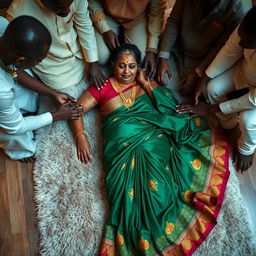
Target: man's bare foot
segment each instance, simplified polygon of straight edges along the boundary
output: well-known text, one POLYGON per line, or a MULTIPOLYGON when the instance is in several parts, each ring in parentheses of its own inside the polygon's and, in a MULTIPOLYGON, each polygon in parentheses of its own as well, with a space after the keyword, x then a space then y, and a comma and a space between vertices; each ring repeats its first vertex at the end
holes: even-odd
POLYGON ((235 156, 236 169, 239 173, 243 173, 245 171, 252 165, 253 161, 253 159, 254 153, 250 155, 245 155, 241 154, 237 149, 236 158, 235 156))
POLYGON ((19 160, 20 162, 25 163, 34 163, 36 159, 35 156, 31 156, 31 157, 24 158, 19 160))

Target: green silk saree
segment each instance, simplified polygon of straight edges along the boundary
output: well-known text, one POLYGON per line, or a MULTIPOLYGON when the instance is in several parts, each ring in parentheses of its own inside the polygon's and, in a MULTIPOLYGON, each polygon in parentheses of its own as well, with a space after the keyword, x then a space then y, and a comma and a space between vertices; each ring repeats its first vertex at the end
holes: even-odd
POLYGON ((146 94, 139 96, 130 110, 122 106, 103 118, 103 136, 104 140, 103 167, 106 174, 106 185, 110 207, 110 211, 100 251, 100 256, 125 255, 191 255, 209 234, 215 224, 223 199, 227 181, 229 176, 228 165, 229 148, 216 129, 209 127, 205 119, 198 117, 189 119, 189 115, 176 113, 176 102, 171 91, 162 87, 157 87, 152 92, 152 99, 146 94))

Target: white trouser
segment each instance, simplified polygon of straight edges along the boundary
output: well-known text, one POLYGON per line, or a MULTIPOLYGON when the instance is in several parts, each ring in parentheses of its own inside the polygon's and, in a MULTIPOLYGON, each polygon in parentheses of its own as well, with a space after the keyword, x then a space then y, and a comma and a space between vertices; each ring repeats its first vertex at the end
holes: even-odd
MULTIPOLYGON (((10 135, 0 130, 0 146, 8 156, 12 159, 20 159, 34 155, 36 149, 36 145, 34 139, 34 135, 32 131, 30 131, 17 135, 10 135)), ((38 94, 23 87, 17 84, 14 89, 15 91, 15 106, 20 109, 23 114, 29 112, 34 112, 37 110, 37 106, 38 94)))
MULTIPOLYGON (((238 141, 238 149, 241 154, 248 155, 254 153, 256 146, 256 108, 251 110, 247 110, 240 112, 239 119, 239 126, 241 131, 241 135, 238 141)), ((211 104, 217 104, 228 100, 226 96, 229 92, 236 90, 235 83, 234 85, 233 77, 236 67, 235 67, 228 70, 222 74, 213 79, 208 83, 207 88, 208 96, 211 104)), ((216 115, 220 123, 224 129, 230 129, 235 127, 237 123, 238 118, 237 117, 237 113, 225 114, 218 112, 216 115)))
MULTIPOLYGON (((129 30, 124 30, 124 40, 126 43, 135 44, 141 52, 142 61, 145 55, 145 51, 147 46, 147 27, 146 22, 144 22, 137 25, 131 29, 129 30)), ((110 53, 110 52, 103 39, 102 35, 98 33, 96 29, 95 30, 95 37, 96 37, 99 60, 100 65, 104 65, 109 61, 110 53)), ((114 33, 118 36, 119 36, 121 29, 121 25, 119 24, 109 17, 106 16, 107 21, 109 26, 114 33)))

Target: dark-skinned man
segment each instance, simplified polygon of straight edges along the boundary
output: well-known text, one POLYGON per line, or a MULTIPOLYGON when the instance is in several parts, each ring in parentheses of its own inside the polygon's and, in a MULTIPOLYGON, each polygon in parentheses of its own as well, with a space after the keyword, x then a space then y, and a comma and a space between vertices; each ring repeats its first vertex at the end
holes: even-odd
POLYGON ((235 157, 236 167, 237 171, 242 172, 248 169, 253 164, 253 157, 256 146, 256 54, 256 7, 253 7, 245 16, 240 24, 231 35, 225 45, 220 51, 205 73, 202 80, 198 85, 194 93, 195 106, 191 105, 180 105, 177 110, 180 113, 192 113, 200 115, 215 114, 228 135, 235 144, 233 150, 235 157), (198 101, 200 96, 207 84, 207 95, 211 104, 211 106, 198 101), (237 123, 239 114, 239 121, 240 135, 237 123))
POLYGON ((229 36, 240 22, 248 9, 251 7, 251 0, 178 0, 175 4, 166 24, 165 30, 161 38, 159 49, 159 60, 157 74, 157 79, 160 84, 164 85, 168 85, 170 89, 178 90, 182 96, 190 96, 196 85, 200 80, 204 72, 219 51, 225 43, 229 36))
POLYGON ((0 30, 1 34, 0 41, 0 146, 11 159, 20 160, 25 162, 29 162, 33 161, 33 156, 36 150, 36 145, 34 138, 33 131, 39 128, 50 124, 55 121, 61 120, 76 119, 80 118, 83 108, 76 103, 72 103, 68 96, 55 91, 42 84, 33 84, 34 79, 23 71, 24 68, 30 68, 39 63, 44 59, 47 54, 51 44, 51 36, 48 30, 41 22, 30 16, 21 16, 15 19, 8 25, 8 21, 4 18, 0 16, 0 30), (56 111, 44 113, 40 115, 26 115, 30 112, 35 112, 37 108, 38 93, 54 97, 58 102, 63 104, 58 107, 56 111))
POLYGON ((44 83, 52 88, 59 90, 72 86, 79 85, 81 81, 84 81, 84 76, 99 89, 103 87, 105 82, 105 78, 100 69, 98 62, 98 55, 94 31, 89 15, 87 1, 74 0, 23 0, 25 1, 14 0, 7 11, 9 20, 20 15, 29 15, 34 17, 41 21, 46 26, 50 32, 52 37, 52 44, 48 54, 42 63, 36 66, 34 70, 41 80, 44 83))
POLYGON ((123 42, 134 44, 138 47, 142 54, 143 61, 142 65, 151 80, 154 76, 156 71, 156 57, 160 33, 163 25, 164 13, 166 5, 164 0, 142 0, 138 1, 128 0, 124 1, 106 0, 103 1, 99 0, 88 0, 89 4, 89 9, 91 14, 91 18, 96 29, 96 36, 99 54, 100 63, 103 65, 107 63, 109 59, 110 53, 113 49, 117 47, 123 42))

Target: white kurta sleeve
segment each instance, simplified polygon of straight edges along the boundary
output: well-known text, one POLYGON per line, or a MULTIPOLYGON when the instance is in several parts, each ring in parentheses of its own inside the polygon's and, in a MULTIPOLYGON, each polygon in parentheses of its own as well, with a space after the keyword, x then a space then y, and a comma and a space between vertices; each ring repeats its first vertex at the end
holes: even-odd
POLYGON ((8 134, 16 135, 24 133, 28 131, 32 131, 37 129, 41 127, 52 123, 53 119, 51 113, 49 112, 40 115, 24 117, 23 116, 20 111, 14 104, 14 94, 11 90, 7 92, 0 92, 0 129, 7 133, 8 134))
POLYGON ((151 48, 156 49, 158 48, 159 36, 160 38, 161 31, 163 24, 165 9, 166 8, 163 0, 151 0, 149 4, 148 23, 148 39, 147 48, 151 48))
POLYGON ((243 56, 244 50, 239 44, 240 40, 240 38, 238 34, 238 28, 236 28, 234 32, 231 35, 226 43, 223 47, 219 52, 213 61, 207 69, 205 73, 206 73, 208 77, 213 78, 221 74, 231 67, 243 56))
POLYGON ((95 26, 100 34, 104 34, 103 33, 108 31, 111 30, 106 19, 103 7, 101 1, 97 0, 88 0, 90 15, 91 13, 91 18, 95 26))
POLYGON ((239 98, 224 102, 219 105, 220 108, 223 113, 226 114, 238 112, 251 109, 256 109, 256 89, 253 89, 248 93, 239 98))
POLYGON ((93 62, 98 61, 98 54, 97 47, 94 30, 89 14, 88 6, 88 2, 86 1, 78 1, 78 3, 76 13, 74 20, 75 28, 77 32, 79 37, 79 41, 82 47, 85 58, 87 62, 93 62))

